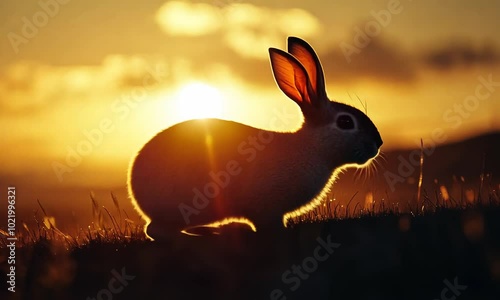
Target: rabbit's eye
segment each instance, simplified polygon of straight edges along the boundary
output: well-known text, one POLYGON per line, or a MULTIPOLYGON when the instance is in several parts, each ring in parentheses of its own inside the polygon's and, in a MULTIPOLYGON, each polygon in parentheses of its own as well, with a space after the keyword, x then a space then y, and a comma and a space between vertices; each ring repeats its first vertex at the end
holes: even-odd
POLYGON ((345 130, 350 130, 355 128, 355 124, 354 121, 351 116, 347 115, 340 115, 337 119, 336 123, 337 123, 338 128, 345 130))

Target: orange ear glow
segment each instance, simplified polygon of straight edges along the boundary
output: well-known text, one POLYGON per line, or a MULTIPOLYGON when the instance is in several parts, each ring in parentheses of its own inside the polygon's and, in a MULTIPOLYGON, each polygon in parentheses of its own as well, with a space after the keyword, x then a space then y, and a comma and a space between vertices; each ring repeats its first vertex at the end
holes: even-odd
POLYGON ((273 73, 279 88, 291 99, 301 106, 306 102, 307 104, 311 104, 311 98, 309 94, 309 78, 303 66, 292 56, 290 54, 278 49, 271 48, 269 51, 273 73))
POLYGON ((288 40, 288 49, 289 53, 293 55, 302 65, 305 69, 310 80, 311 88, 316 95, 324 96, 322 94, 325 90, 325 84, 323 71, 319 59, 314 51, 307 42, 295 37, 290 37, 288 40))

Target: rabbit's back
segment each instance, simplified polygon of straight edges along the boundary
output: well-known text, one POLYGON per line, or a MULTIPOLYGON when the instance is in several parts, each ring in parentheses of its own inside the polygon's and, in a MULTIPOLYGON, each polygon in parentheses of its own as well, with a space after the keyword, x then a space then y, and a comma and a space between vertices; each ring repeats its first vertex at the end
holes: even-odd
POLYGON ((143 212, 150 216, 154 221, 156 215, 160 212, 173 224, 188 225, 184 216, 191 210, 196 212, 189 221, 196 219, 196 222, 214 222, 217 218, 226 217, 229 212, 235 212, 237 203, 241 203, 245 199, 222 199, 226 195, 235 194, 236 187, 235 183, 236 179, 242 172, 242 161, 245 161, 249 138, 257 136, 261 130, 235 122, 216 119, 204 119, 187 121, 173 126, 159 133, 146 144, 139 152, 132 165, 130 172, 130 185, 134 197, 143 212), (188 210, 183 215, 182 207, 188 210), (221 202, 217 206, 212 202, 221 202), (207 198, 210 203, 205 205, 207 198))

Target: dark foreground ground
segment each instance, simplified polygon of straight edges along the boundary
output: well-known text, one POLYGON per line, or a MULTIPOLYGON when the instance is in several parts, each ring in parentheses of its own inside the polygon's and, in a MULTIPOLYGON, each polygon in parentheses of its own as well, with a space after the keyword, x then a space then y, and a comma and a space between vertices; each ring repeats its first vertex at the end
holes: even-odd
POLYGON ((15 294, 7 292, 6 275, 6 249, 0 249, 2 272, 0 299, 493 299, 500 299, 500 207, 494 207, 463 210, 439 210, 432 214, 416 216, 407 215, 399 216, 391 215, 313 224, 304 224, 270 233, 230 232, 224 236, 186 238, 170 243, 161 243, 140 241, 117 244, 98 242, 69 251, 43 242, 17 250, 17 285, 15 294))

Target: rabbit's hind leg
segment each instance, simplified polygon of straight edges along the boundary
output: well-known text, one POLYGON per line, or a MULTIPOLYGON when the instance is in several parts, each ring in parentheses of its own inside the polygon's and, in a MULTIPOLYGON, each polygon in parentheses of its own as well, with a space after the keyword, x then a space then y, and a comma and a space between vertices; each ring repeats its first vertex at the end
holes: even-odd
POLYGON ((188 227, 182 230, 182 234, 183 233, 190 235, 198 236, 215 235, 220 235, 227 234, 230 232, 247 232, 256 231, 255 225, 248 218, 242 217, 230 217, 217 221, 207 224, 188 227))
POLYGON ((178 224, 174 224, 166 222, 161 222, 157 221, 153 221, 146 226, 145 231, 148 237, 156 241, 166 241, 174 239, 181 235, 182 235, 181 230, 182 229, 178 224))

